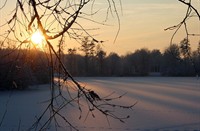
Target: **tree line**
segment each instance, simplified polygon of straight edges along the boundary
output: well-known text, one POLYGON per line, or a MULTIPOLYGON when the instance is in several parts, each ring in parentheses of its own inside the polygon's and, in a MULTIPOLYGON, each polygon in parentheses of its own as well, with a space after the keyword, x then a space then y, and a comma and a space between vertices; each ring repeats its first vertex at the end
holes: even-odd
POLYGON ((41 51, 32 49, 19 49, 8 48, 4 49, 0 49, 0 90, 3 89, 24 89, 28 87, 29 85, 42 84, 50 82, 50 77, 49 75, 48 62, 46 58, 47 56, 48 58, 47 54, 41 51))
POLYGON ((138 49, 132 53, 127 53, 126 55, 120 56, 116 53, 112 52, 107 55, 105 51, 101 47, 100 45, 96 45, 90 40, 86 39, 82 44, 79 49, 68 49, 68 54, 64 55, 64 62, 68 70, 75 76, 146 76, 150 75, 169 76, 194 76, 199 75, 200 67, 200 42, 197 50, 192 51, 190 47, 190 43, 188 39, 184 39, 178 44, 172 44, 167 47, 162 53, 159 49, 150 50, 146 48, 138 49), (77 53, 77 50, 83 51, 84 56, 77 53))
MULTIPOLYGON (((131 53, 127 53, 126 55, 120 56, 116 53, 112 52, 108 54, 104 51, 100 44, 96 44, 93 40, 86 38, 84 39, 79 49, 68 49, 67 54, 62 53, 64 48, 59 47, 58 53, 67 69, 73 76, 147 76, 151 75, 158 76, 194 76, 199 75, 200 69, 200 42, 198 48, 192 52, 189 41, 190 40, 184 39, 178 44, 172 44, 167 47, 163 52, 157 49, 150 50, 146 48, 138 49, 131 53), (80 51, 84 54, 79 54, 78 51, 80 51)), ((44 52, 36 49, 17 49, 9 48, 3 49, 3 47, 0 51, 0 87, 9 89, 10 88, 16 88, 21 89, 25 88, 29 85, 34 84, 40 84, 47 83, 50 81, 52 69, 59 74, 60 70, 59 65, 55 65, 54 67, 48 68, 50 64, 47 58, 52 56, 48 52, 44 52)), ((57 59, 54 56, 54 63, 57 63, 57 59)))

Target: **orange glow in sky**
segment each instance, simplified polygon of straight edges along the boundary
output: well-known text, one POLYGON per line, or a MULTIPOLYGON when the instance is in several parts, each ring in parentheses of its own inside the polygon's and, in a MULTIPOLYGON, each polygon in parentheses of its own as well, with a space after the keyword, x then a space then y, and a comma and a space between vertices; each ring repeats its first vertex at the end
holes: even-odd
MULTIPOLYGON (((109 54, 111 52, 115 52, 121 55, 125 54, 128 52, 133 52, 137 49, 143 48, 154 49, 159 49, 162 51, 169 46, 171 37, 174 31, 164 31, 164 29, 177 24, 181 22, 183 19, 187 10, 186 6, 176 0, 122 0, 122 12, 121 7, 117 0, 116 1, 116 5, 120 19, 120 32, 115 43, 113 43, 118 29, 117 17, 110 14, 106 22, 107 26, 100 25, 93 23, 90 21, 85 21, 80 19, 79 23, 84 27, 89 28, 100 28, 94 31, 89 31, 96 39, 100 40, 105 41, 102 45, 104 50, 109 54)), ((100 11, 91 18, 101 22, 105 21, 106 16, 107 4, 106 0, 95 0, 94 12, 98 10, 100 11)), ((3 22, 9 19, 3 15, 7 15, 12 12, 11 6, 15 7, 15 2, 9 1, 5 7, 6 11, 0 13, 0 17, 4 19, 0 19, 0 23, 5 23, 3 22)), ((189 32, 194 33, 200 34, 200 22, 196 20, 191 20, 188 26, 189 32)), ((177 34, 173 42, 177 44, 186 37, 183 27, 177 34)), ((65 40, 66 44, 65 46, 68 50, 68 48, 81 47, 75 40, 71 40, 66 38, 65 40)), ((190 36, 190 43, 192 47, 196 48, 200 39, 200 37, 194 37, 190 36)), ((39 40, 34 43, 41 43, 38 35, 35 39, 36 36, 32 36, 34 40, 39 40)), ((91 13, 91 9, 84 8, 84 11, 91 13)), ((200 5, 196 3, 197 9, 200 9, 200 5)), ((5 33, 1 29, 1 34, 5 33)))
MULTIPOLYGON (((116 33, 118 29, 117 22, 117 18, 110 16, 107 21, 110 26, 101 26, 101 29, 95 33, 100 40, 104 40, 103 49, 108 52, 116 52, 119 54, 123 55, 129 52, 133 52, 138 49, 143 48, 147 48, 151 50, 154 49, 160 49, 161 52, 170 45, 170 41, 174 31, 165 31, 164 29, 168 28, 168 27, 176 25, 182 21, 185 16, 185 12, 187 11, 187 7, 176 0, 123 0, 122 3, 122 12, 120 9, 120 5, 118 5, 118 11, 120 19, 120 32, 116 42, 114 44, 113 42, 115 38, 116 33)), ((194 23, 188 23, 189 31, 191 32, 200 34, 200 23, 197 18, 194 23)), ((172 43, 179 44, 186 36, 185 32, 183 27, 177 33, 172 43)), ((200 37, 194 37, 190 36, 190 43, 193 48, 197 48, 200 37)), ((78 44, 68 45, 66 46, 70 47, 75 46, 81 46, 78 44)), ((104 19, 103 14, 102 17, 96 19, 104 19)), ((92 24, 88 22, 88 26, 92 26, 92 24)), ((200 10, 200 5, 196 3, 200 10)))
POLYGON ((37 30, 37 31, 33 33, 31 37, 31 41, 35 44, 36 44, 36 47, 38 47, 42 49, 44 44, 43 42, 45 38, 44 37, 41 32, 37 30))
POLYGON ((32 42, 36 44, 41 44, 44 39, 44 37, 41 33, 40 31, 37 31, 33 33, 31 37, 32 42))

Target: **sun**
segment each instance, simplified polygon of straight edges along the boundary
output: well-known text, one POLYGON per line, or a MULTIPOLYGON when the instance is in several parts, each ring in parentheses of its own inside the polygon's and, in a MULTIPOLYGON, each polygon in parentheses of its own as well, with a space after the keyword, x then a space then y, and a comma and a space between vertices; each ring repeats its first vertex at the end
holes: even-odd
POLYGON ((45 38, 40 31, 37 30, 37 31, 32 34, 31 37, 31 41, 38 46, 42 48, 43 46, 43 42, 45 39, 45 38))

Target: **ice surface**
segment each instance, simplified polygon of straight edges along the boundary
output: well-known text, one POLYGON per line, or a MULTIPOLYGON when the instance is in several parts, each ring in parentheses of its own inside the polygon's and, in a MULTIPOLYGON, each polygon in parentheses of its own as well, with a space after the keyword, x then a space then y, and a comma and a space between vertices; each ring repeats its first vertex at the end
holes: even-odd
MULTIPOLYGON (((151 131, 156 130, 191 130, 200 131, 200 80, 196 78, 188 77, 181 78, 177 77, 103 77, 94 78, 75 78, 88 88, 93 90, 103 97, 115 91, 116 95, 120 95, 124 93, 128 93, 118 101, 117 99, 118 104, 127 105, 132 104, 138 101, 133 110, 117 110, 119 115, 130 115, 130 117, 124 124, 109 117, 110 126, 108 123, 106 117, 96 111, 95 118, 89 116, 85 122, 86 113, 83 115, 81 120, 79 120, 79 110, 71 106, 61 111, 66 114, 66 115, 77 128, 82 131, 102 131, 106 130, 121 131, 142 131, 147 130, 151 131)), ((5 131, 18 130, 20 124, 20 130, 27 130, 35 120, 35 117, 42 113, 46 105, 43 101, 48 100, 50 94, 48 86, 40 86, 37 88, 25 91, 7 92, 0 92, 0 121, 6 109, 6 103, 8 103, 6 116, 0 128, 0 130, 5 131), (10 93, 12 93, 10 99, 9 98, 10 93)), ((61 122, 61 126, 60 131, 69 130, 67 126, 61 122)), ((54 130, 53 128, 48 130, 54 130)))

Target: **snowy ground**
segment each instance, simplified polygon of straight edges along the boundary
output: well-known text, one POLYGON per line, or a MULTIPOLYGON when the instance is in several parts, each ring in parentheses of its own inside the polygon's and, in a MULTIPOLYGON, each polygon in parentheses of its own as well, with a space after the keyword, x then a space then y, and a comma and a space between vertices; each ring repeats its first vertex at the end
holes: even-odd
MULTIPOLYGON (((120 77, 118 78, 107 77, 103 78, 76 78, 87 86, 86 87, 98 92, 101 96, 105 96, 114 91, 118 94, 128 93, 119 101, 119 104, 128 105, 138 102, 132 110, 119 111, 119 114, 126 114, 130 115, 130 118, 126 120, 126 123, 121 123, 116 120, 110 119, 110 127, 105 117, 98 113, 97 113, 95 118, 90 117, 85 121, 84 119, 78 120, 79 114, 78 109, 67 109, 67 111, 63 110, 70 117, 73 124, 81 131, 102 131, 106 130, 119 131, 151 131, 155 130, 168 131, 189 130, 194 131, 200 131, 200 79, 195 78, 159 77, 120 77)), ((38 115, 41 114, 45 107, 43 101, 47 100, 50 94, 47 86, 41 86, 37 88, 25 91, 9 92, 0 92, 0 122, 6 110, 5 118, 0 129, 0 131, 5 131, 18 130, 20 124, 20 130, 24 130, 28 129, 38 115)), ((69 129, 63 125, 60 126, 64 126, 58 130, 65 130, 69 129)))

